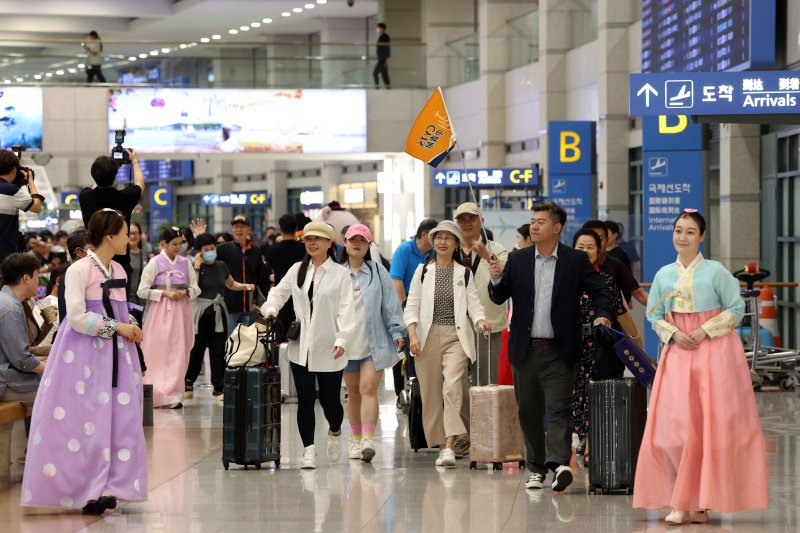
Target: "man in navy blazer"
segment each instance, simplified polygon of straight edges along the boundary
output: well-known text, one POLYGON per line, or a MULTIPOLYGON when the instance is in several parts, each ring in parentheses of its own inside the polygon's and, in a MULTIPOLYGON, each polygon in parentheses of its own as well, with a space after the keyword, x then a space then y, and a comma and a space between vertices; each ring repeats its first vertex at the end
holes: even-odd
POLYGON ((553 492, 562 492, 574 480, 570 466, 573 426, 570 407, 575 378, 575 364, 579 356, 581 332, 579 302, 583 292, 588 293, 597 308, 598 316, 594 323, 609 326, 613 317, 612 296, 607 290, 600 274, 595 271, 586 254, 559 243, 559 237, 567 218, 565 210, 551 201, 534 204, 530 232, 534 245, 510 255, 503 271, 494 260, 490 267, 489 297, 494 303, 500 304, 511 298, 513 303, 513 313, 510 327, 509 354, 518 406, 520 422, 526 445, 526 463, 530 474, 525 487, 529 489, 542 489, 548 469, 555 472, 552 485, 553 492), (543 418, 546 409, 549 422, 546 437, 543 418))

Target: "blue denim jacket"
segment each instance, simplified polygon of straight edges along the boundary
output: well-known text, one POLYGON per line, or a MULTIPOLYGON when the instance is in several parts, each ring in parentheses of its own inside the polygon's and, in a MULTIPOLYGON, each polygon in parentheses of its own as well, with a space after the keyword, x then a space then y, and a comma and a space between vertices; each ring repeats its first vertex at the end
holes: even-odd
POLYGON ((407 329, 403 322, 401 305, 388 271, 381 264, 366 260, 357 274, 347 268, 354 283, 357 275, 366 316, 366 330, 369 340, 369 346, 375 368, 378 371, 395 366, 399 359, 394 341, 407 335, 407 329))

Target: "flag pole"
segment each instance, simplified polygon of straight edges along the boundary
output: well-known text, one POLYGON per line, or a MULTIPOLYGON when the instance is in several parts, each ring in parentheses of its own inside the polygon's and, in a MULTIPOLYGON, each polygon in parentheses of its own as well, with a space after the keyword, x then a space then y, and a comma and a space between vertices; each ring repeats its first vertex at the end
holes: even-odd
POLYGON ((485 240, 487 249, 491 257, 495 258, 491 250, 490 242, 487 235, 483 218, 481 205, 476 195, 472 185, 461 148, 456 139, 456 145, 457 149, 467 181, 471 196, 478 209, 480 214, 481 232, 485 240))

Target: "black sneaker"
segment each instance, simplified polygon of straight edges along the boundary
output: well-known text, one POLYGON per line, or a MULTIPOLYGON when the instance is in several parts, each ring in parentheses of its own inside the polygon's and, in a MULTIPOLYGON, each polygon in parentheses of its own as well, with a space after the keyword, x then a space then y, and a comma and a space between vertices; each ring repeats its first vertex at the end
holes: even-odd
POLYGON ((553 492, 558 493, 563 492, 573 481, 573 473, 570 467, 566 465, 563 465, 556 468, 553 480, 552 487, 553 492))
POLYGON ((214 390, 212 394, 213 398, 220 400, 222 399, 224 395, 224 391, 222 390, 214 390))

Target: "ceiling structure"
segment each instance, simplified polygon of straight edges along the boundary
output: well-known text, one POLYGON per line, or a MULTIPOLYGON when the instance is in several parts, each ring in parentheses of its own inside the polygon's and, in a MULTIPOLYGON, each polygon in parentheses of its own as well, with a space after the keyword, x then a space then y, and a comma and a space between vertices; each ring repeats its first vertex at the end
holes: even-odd
MULTIPOLYGON (((320 32, 323 18, 367 18, 378 13, 378 0, 354 0, 352 8, 346 0, 38 0, 34 2, 18 0, 0 0, 0 18, 3 22, 3 31, 0 35, 0 80, 11 78, 10 82, 34 81, 33 76, 57 69, 81 69, 84 54, 80 44, 91 30, 97 31, 103 39, 105 59, 121 64, 131 58, 142 59, 166 54, 203 55, 203 47, 238 46, 252 48, 290 35, 301 36, 320 32)), ((369 29, 365 27, 365 40, 369 29)))

